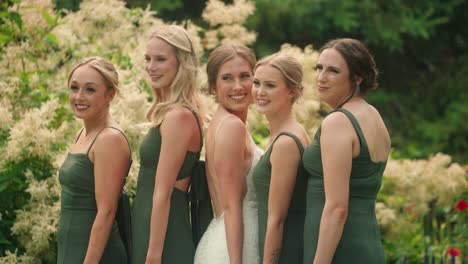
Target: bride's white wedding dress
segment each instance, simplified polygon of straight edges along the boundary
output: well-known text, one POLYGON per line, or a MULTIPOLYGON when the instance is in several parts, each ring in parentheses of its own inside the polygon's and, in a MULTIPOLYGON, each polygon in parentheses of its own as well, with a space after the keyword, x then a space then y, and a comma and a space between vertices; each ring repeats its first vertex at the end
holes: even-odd
MULTIPOLYGON (((260 260, 258 246, 258 225, 257 204, 255 191, 252 178, 252 172, 260 157, 264 153, 261 149, 257 147, 252 140, 252 164, 246 176, 246 184, 247 190, 243 202, 243 222, 244 228, 243 251, 243 264, 258 264, 260 260)), ((229 256, 228 252, 224 220, 224 213, 217 218, 214 218, 211 222, 199 243, 196 250, 194 264, 229 264, 229 256)))

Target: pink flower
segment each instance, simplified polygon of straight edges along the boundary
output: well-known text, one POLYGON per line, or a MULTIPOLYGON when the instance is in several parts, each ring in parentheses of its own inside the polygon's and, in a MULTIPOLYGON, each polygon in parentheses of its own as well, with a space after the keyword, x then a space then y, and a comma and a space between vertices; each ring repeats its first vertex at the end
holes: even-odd
POLYGON ((455 256, 456 257, 461 255, 461 253, 460 249, 453 247, 448 249, 447 250, 447 254, 453 256, 455 256))
POLYGON ((460 212, 465 211, 463 210, 468 209, 468 202, 463 199, 462 199, 457 202, 456 207, 457 211, 460 212))

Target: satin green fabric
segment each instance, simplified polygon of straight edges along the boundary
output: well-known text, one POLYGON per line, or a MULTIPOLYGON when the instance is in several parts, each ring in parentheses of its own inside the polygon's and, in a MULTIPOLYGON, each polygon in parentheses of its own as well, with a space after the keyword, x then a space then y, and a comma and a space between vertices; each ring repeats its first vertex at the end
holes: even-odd
MULTIPOLYGON (((367 263, 379 264, 386 263, 378 225, 375 214, 375 203, 377 194, 380 189, 382 177, 387 162, 375 162, 371 161, 367 144, 362 131, 356 118, 347 110, 341 108, 336 110, 345 114, 353 124, 360 141, 360 154, 352 160, 352 168, 350 178, 348 213, 343 232, 333 258, 332 264, 367 263)), ((313 263, 317 247, 321 217, 325 201, 324 186, 320 142, 321 129, 319 128, 311 145, 303 153, 303 163, 308 173, 307 190, 307 206, 304 230, 304 264, 313 263)))
MULTIPOLYGON (((140 150, 141 167, 139 172, 137 189, 133 212, 132 224, 133 236, 133 253, 132 264, 140 264, 145 263, 149 243, 150 225, 156 171, 158 165, 162 140, 159 127, 152 127, 141 143, 140 150)), ((195 252, 190 221, 189 200, 188 193, 182 191, 174 187, 171 199, 171 203, 167 229, 162 256, 162 264, 192 264, 195 252)), ((192 176, 193 170, 200 156, 200 152, 187 152, 181 168, 177 176, 177 180, 183 179, 192 176)))
MULTIPOLYGON (((82 264, 86 255, 91 231, 97 212, 97 207, 95 197, 94 170, 94 165, 88 156, 89 151, 97 138, 98 134, 89 148, 87 153, 69 153, 59 171, 59 179, 61 187, 61 209, 57 235, 58 251, 57 264, 82 264)), ((125 248, 120 236, 117 224, 114 220, 107 244, 100 261, 101 264, 123 264, 127 263, 127 256, 125 248)))
MULTIPOLYGON (((303 230, 305 214, 306 174, 301 161, 297 169, 296 182, 293 191, 285 223, 284 224, 282 246, 279 259, 279 263, 302 263, 303 255, 303 230)), ((271 171, 271 167, 270 158, 273 146, 278 138, 282 135, 289 136, 295 140, 301 156, 304 148, 299 140, 295 135, 285 132, 281 132, 274 140, 269 148, 260 159, 253 171, 253 180, 257 197, 258 207, 258 226, 259 230, 258 234, 259 252, 262 263, 263 261, 263 256, 266 232, 268 216, 268 202, 270 193, 271 171)))

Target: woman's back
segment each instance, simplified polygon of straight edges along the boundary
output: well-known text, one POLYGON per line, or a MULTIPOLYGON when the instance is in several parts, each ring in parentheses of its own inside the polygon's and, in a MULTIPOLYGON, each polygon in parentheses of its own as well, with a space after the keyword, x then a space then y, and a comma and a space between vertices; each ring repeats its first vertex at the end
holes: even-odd
MULTIPOLYGON (((378 112, 371 106, 367 104, 351 104, 336 110, 329 115, 344 115, 353 127, 351 136, 353 143, 353 157, 349 185, 348 212, 342 235, 336 249, 333 259, 333 263, 347 263, 351 258, 357 261, 366 261, 370 263, 383 263, 384 259, 377 222, 375 216, 375 200, 381 185, 381 180, 390 148, 388 133, 378 112)), ((320 140, 322 131, 319 129, 313 143, 304 153, 303 158, 304 166, 310 174, 307 190, 307 211, 304 232, 304 248, 309 248, 305 252, 304 263, 312 263, 317 246, 322 213, 325 202, 324 183, 320 140)), ((342 133, 348 133, 347 129, 342 133)))
POLYGON ((390 143, 390 139, 388 131, 380 115, 376 109, 371 105, 366 103, 364 104, 361 103, 357 104, 349 104, 344 108, 351 112, 357 120, 362 131, 368 148, 371 160, 375 162, 387 160, 391 147, 390 143))
MULTIPOLYGON (((215 156, 218 151, 223 151, 222 145, 216 142, 216 138, 223 137, 219 133, 222 128, 223 124, 237 118, 237 117, 225 111, 218 111, 211 121, 206 133, 206 170, 208 185, 213 204, 215 211, 216 218, 220 217, 223 213, 222 198, 222 194, 220 180, 220 175, 217 174, 215 167, 215 156)), ((244 161, 241 165, 246 174, 247 174, 252 164, 252 146, 250 136, 246 141, 244 157, 244 161)))
MULTIPOLYGON (((223 175, 216 171, 215 167, 215 157, 219 151, 226 151, 217 139, 223 136, 222 126, 226 123, 235 120, 236 116, 221 110, 214 117, 211 122, 206 134, 206 170, 209 189, 215 210, 215 219, 213 219, 198 245, 195 256, 195 263, 230 263, 227 242, 225 222, 223 206, 223 195, 220 182, 223 175)), ((242 255, 242 263, 249 263, 254 264, 259 263, 257 235, 258 231, 256 198, 252 178, 252 169, 263 153, 258 147, 257 148, 249 135, 245 141, 244 162, 238 165, 243 167, 244 175, 244 188, 242 207, 243 234, 242 255)), ((216 162, 223 162, 222 160, 216 162)))

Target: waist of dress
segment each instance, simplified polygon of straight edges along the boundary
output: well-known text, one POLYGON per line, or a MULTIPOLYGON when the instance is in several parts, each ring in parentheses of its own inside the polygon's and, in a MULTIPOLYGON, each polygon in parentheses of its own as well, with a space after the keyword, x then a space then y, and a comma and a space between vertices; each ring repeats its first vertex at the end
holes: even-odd
MULTIPOLYGON (((289 206, 287 213, 290 214, 294 214, 303 215, 305 213, 306 209, 305 207, 300 208, 290 207, 289 206)), ((267 212, 268 211, 268 207, 266 206, 259 206, 258 208, 258 212, 259 211, 267 212)))
MULTIPOLYGON (((348 207, 350 210, 354 208, 370 209, 374 210, 375 208, 376 199, 372 197, 362 197, 364 196, 351 195, 348 200, 348 207)), ((309 210, 309 208, 314 208, 318 206, 319 206, 323 207, 325 203, 325 197, 323 192, 321 193, 308 193, 307 196, 306 206, 309 210)))
POLYGON ((97 213, 97 209, 96 207, 92 208, 93 207, 88 207, 82 206, 84 207, 76 206, 61 206, 61 210, 64 211, 84 211, 92 213, 97 213))
MULTIPOLYGON (((306 194, 307 200, 311 200, 312 198, 322 200, 326 199, 325 198, 325 193, 323 189, 308 189, 306 194)), ((366 200, 376 201, 376 195, 363 195, 362 193, 354 191, 350 191, 349 195, 349 199, 366 200)))
POLYGON ((90 211, 97 212, 97 207, 95 199, 88 199, 79 199, 76 198, 72 199, 62 199, 61 204, 61 209, 64 210, 73 210, 90 211))

